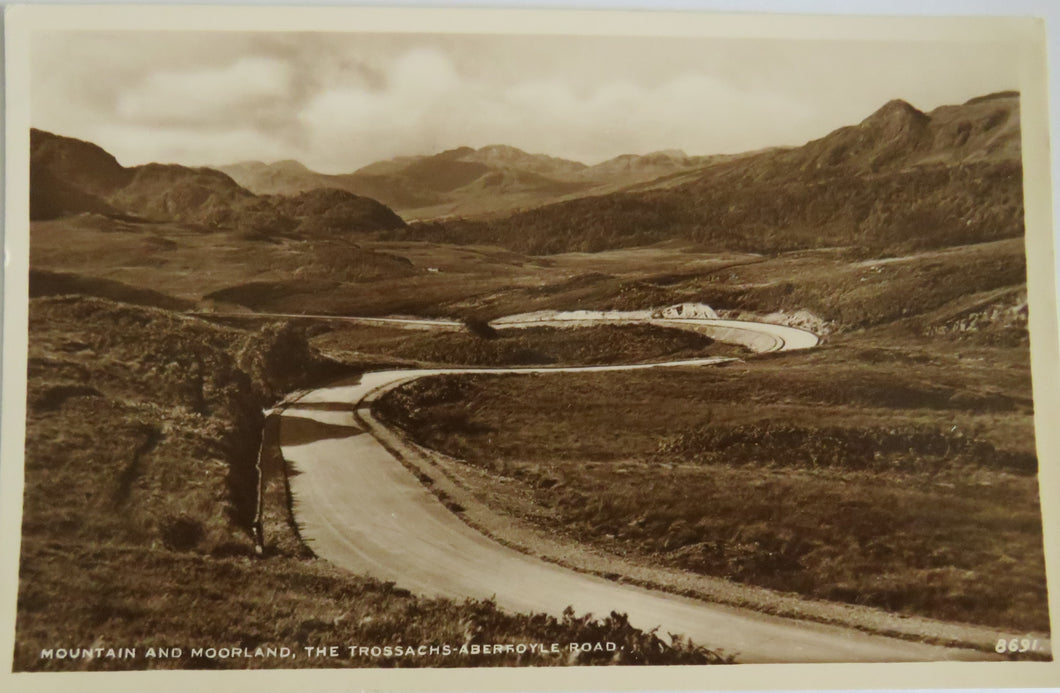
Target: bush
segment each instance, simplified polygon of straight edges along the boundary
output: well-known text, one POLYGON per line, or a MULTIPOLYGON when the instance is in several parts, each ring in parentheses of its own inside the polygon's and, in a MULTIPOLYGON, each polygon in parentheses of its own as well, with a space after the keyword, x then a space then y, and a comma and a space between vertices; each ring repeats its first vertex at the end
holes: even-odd
POLYGON ((195 549, 206 535, 202 523, 186 516, 181 516, 174 518, 168 518, 162 523, 161 532, 164 545, 171 550, 180 551, 189 551, 195 549))
POLYGON ((466 329, 473 335, 482 339, 496 339, 499 335, 498 331, 490 325, 489 321, 481 318, 473 317, 468 317, 463 320, 466 329))

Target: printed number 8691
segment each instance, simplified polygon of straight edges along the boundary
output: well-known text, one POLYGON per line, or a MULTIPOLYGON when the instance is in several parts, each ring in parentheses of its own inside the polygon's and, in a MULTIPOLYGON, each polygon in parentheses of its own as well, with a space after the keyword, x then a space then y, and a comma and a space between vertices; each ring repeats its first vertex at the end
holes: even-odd
POLYGON ((1012 638, 1010 639, 1000 638, 995 645, 995 651, 999 653, 1024 653, 1030 651, 1037 651, 1040 647, 1038 639, 1020 638, 1012 638))

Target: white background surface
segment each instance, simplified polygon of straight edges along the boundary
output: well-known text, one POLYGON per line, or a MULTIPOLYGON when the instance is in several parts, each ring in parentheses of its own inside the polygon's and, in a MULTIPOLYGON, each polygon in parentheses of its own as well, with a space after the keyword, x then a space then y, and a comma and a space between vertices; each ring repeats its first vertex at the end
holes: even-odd
MULTIPOLYGON (((1057 140, 1060 136, 1060 70, 1056 69, 1060 48, 1060 0, 656 0, 445 0, 404 0, 345 2, 307 2, 303 0, 228 0, 222 3, 211 0, 195 0, 194 4, 211 5, 234 5, 327 6, 348 5, 406 7, 513 7, 553 9, 577 8, 582 9, 704 10, 709 11, 820 14, 903 15, 971 15, 1032 16, 1045 18, 1048 37, 1048 60, 1051 67, 1049 79, 1050 107, 1049 117, 1053 139, 1052 166, 1052 196, 1054 201, 1060 198, 1060 172, 1057 165, 1057 140)), ((48 0, 26 0, 23 4, 130 4, 117 2, 74 0, 52 2, 48 0)), ((792 680, 792 686, 813 687, 813 682, 792 680)), ((160 2, 143 2, 137 4, 193 4, 164 0, 160 2)), ((1060 275, 1060 262, 1053 256, 1054 275, 1060 275)), ((1060 241, 1054 208, 1054 238, 1060 241)), ((1059 680, 1050 691, 1060 691, 1059 680)))

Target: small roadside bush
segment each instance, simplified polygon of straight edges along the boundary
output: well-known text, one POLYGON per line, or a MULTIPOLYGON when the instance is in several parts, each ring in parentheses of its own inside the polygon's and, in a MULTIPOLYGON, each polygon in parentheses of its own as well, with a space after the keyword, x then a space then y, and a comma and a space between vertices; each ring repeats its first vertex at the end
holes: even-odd
POLYGON ((195 549, 205 536, 205 531, 201 522, 185 516, 169 518, 162 524, 161 532, 164 545, 171 550, 180 551, 189 551, 195 549))
POLYGON ((473 336, 483 339, 496 339, 499 335, 496 329, 491 326, 487 320, 475 317, 467 317, 463 321, 466 328, 473 336))

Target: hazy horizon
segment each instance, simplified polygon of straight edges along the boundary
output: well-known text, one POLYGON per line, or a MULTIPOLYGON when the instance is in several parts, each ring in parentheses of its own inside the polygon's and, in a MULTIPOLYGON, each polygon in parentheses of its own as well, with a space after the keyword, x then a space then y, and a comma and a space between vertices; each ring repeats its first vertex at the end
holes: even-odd
POLYGON ((985 42, 906 42, 815 40, 399 34, 201 32, 86 32, 37 33, 33 44, 31 118, 34 127, 95 142, 128 166, 154 162, 217 166, 249 161, 275 162, 291 159, 322 173, 344 173, 393 157, 427 155, 464 146, 504 145, 593 165, 616 156, 679 149, 692 156, 737 153, 771 147, 797 146, 865 118, 891 99, 904 99, 922 111, 1017 87, 1014 57, 1006 44, 985 42))

